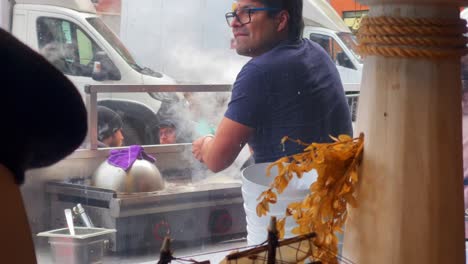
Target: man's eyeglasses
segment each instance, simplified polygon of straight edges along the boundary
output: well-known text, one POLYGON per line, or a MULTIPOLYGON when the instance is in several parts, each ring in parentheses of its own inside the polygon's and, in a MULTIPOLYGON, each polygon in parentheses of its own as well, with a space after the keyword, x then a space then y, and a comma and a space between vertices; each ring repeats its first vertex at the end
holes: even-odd
POLYGON ((259 7, 257 8, 244 8, 236 10, 235 11, 226 13, 225 16, 227 22, 230 27, 235 18, 237 18, 238 22, 242 25, 249 24, 251 21, 251 14, 256 12, 259 11, 276 11, 280 10, 279 8, 263 7, 259 7))

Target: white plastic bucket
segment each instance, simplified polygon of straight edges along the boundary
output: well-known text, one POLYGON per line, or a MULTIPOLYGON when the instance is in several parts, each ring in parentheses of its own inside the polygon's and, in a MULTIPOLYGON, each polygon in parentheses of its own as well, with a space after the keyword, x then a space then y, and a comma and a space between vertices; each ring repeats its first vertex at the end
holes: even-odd
MULTIPOLYGON (((316 181, 317 177, 317 173, 313 171, 304 174, 302 179, 293 178, 288 185, 284 192, 278 195, 278 199, 276 204, 270 204, 270 211, 266 216, 258 217, 256 213, 256 208, 258 203, 257 199, 263 191, 267 190, 277 174, 277 170, 276 166, 272 167, 270 177, 266 177, 266 169, 271 163, 259 163, 248 167, 242 171, 242 194, 244 201, 244 208, 246 213, 247 227, 247 239, 248 245, 256 245, 264 242, 267 238, 267 228, 269 224, 271 216, 275 216, 279 219, 285 216, 287 205, 293 202, 302 201, 309 192, 309 188, 312 183, 316 181)), ((291 230, 297 225, 293 219, 288 218, 285 224, 285 238, 293 237, 291 230)))

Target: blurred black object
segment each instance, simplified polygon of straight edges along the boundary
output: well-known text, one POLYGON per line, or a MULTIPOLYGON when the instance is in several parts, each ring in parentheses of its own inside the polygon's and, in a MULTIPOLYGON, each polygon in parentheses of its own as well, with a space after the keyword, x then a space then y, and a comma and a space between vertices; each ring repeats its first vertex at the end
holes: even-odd
POLYGON ((24 181, 24 170, 48 166, 60 160, 75 150, 82 142, 85 137, 87 130, 86 108, 79 93, 71 82, 60 72, 41 56, 19 41, 7 32, 0 28, 0 73, 1 95, 0 112, 2 124, 0 131, 1 144, 0 161, 14 173, 18 185, 24 181))

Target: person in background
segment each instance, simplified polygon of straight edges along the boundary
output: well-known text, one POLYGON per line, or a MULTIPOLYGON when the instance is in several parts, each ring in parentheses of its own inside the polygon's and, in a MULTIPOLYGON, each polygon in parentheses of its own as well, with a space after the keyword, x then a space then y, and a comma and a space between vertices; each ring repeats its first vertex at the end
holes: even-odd
POLYGON ((220 112, 217 110, 223 108, 223 102, 216 97, 211 95, 201 94, 199 93, 187 92, 183 94, 185 98, 188 103, 188 108, 189 112, 188 115, 191 120, 195 122, 193 129, 193 134, 197 137, 207 134, 214 134, 216 129, 215 125, 213 125, 215 117, 220 112))
POLYGON ((175 144, 177 141, 177 129, 174 123, 168 120, 163 120, 159 125, 159 140, 160 144, 175 144))
POLYGON ((120 115, 115 112, 109 108, 102 106, 98 106, 98 147, 119 147, 123 145, 124 137, 122 131, 123 123, 120 115))
POLYGON ((350 112, 338 72, 335 65, 324 49, 317 44, 302 38, 304 23, 302 15, 303 0, 238 0, 233 7, 233 12, 226 13, 226 19, 233 32, 236 42, 235 48, 238 54, 252 58, 241 70, 233 86, 231 98, 223 118, 217 128, 215 136, 209 135, 198 138, 193 142, 192 151, 195 158, 204 163, 211 170, 215 172, 223 170, 232 164, 246 143, 252 148, 255 163, 268 162, 303 151, 303 147, 293 142, 280 143, 283 136, 287 136, 307 142, 331 142, 330 135, 335 136, 342 134, 352 135, 352 126, 350 112))

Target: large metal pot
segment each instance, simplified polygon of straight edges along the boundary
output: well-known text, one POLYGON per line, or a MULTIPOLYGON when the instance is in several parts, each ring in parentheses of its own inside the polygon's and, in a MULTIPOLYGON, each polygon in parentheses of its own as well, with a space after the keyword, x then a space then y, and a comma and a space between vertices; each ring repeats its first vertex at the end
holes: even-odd
POLYGON ((142 159, 137 159, 129 170, 126 171, 119 167, 114 166, 105 161, 101 164, 95 172, 92 178, 92 185, 100 188, 111 189, 120 192, 150 192, 164 189, 164 182, 160 173, 156 166, 152 162, 142 159))

